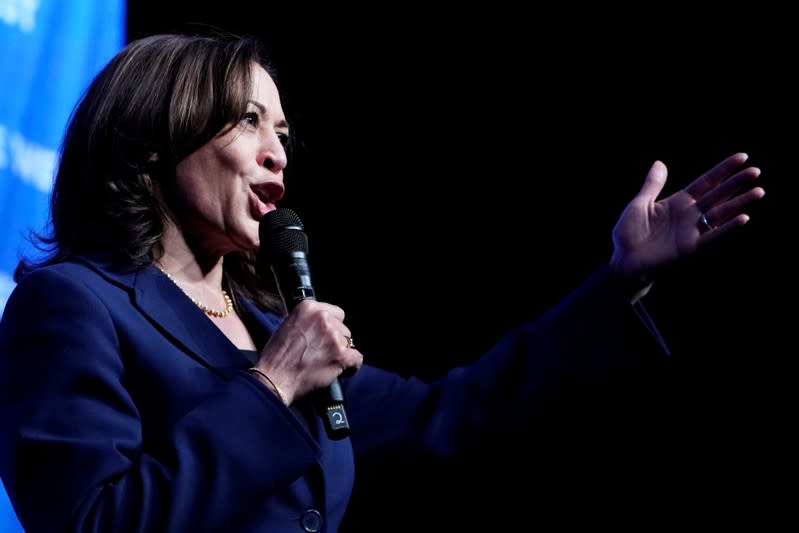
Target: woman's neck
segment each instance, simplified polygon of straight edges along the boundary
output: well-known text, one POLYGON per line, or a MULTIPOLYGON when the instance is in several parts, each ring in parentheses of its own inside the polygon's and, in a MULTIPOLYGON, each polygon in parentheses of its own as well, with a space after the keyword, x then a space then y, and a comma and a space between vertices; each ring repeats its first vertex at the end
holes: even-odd
POLYGON ((190 245, 179 230, 174 225, 169 225, 165 230, 161 242, 162 255, 155 262, 161 269, 167 272, 186 289, 193 287, 218 297, 223 279, 223 255, 208 255, 190 245))

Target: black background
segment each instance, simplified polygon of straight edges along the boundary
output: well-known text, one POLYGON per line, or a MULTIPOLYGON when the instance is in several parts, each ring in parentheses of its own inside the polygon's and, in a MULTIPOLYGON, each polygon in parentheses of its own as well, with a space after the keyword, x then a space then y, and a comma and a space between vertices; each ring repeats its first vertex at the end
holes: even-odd
POLYGON ((674 353, 665 367, 644 376, 563 392, 534 425, 475 442, 476 459, 450 467, 410 461, 380 469, 360 469, 344 531, 374 531, 472 527, 532 529, 544 523, 646 527, 666 523, 735 524, 773 521, 787 508, 782 483, 791 484, 786 438, 794 421, 789 332, 794 319, 792 201, 797 117, 795 70, 796 39, 784 13, 746 10, 709 16, 657 6, 649 12, 576 7, 508 9, 497 5, 437 12, 418 6, 296 8, 230 0, 210 8, 175 1, 169 17, 155 1, 130 0, 128 38, 204 23, 261 36, 272 48, 284 105, 300 143, 288 173, 285 205, 296 209, 306 224, 317 296, 343 306, 359 347, 371 364, 429 379, 478 357, 508 328, 545 311, 609 258, 611 227, 656 158, 666 162, 670 173, 664 196, 682 187, 725 156, 745 150, 763 171, 764 200, 750 210, 752 222, 732 237, 718 242, 659 279, 646 301, 674 353))

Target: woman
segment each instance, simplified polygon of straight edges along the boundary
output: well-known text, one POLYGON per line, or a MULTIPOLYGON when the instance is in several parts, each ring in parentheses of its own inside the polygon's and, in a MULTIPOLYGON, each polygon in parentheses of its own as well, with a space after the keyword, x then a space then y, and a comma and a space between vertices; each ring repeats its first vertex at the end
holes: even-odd
POLYGON ((0 473, 22 524, 29 531, 337 531, 345 512, 354 480, 354 461, 389 460, 407 450, 443 458, 455 456, 471 436, 531 412, 541 397, 571 376, 663 353, 665 348, 639 305, 658 270, 748 221, 744 208, 765 194, 760 187, 748 187, 760 170, 745 166, 746 154, 732 154, 680 192, 657 201, 666 179, 666 167, 657 161, 613 229, 614 252, 610 262, 541 319, 510 332, 472 366, 452 371, 433 384, 404 378, 366 365, 352 341, 342 308, 306 299, 286 313, 273 280, 258 275, 259 223, 282 199, 290 131, 270 68, 255 41, 231 36, 159 35, 132 42, 98 75, 75 111, 65 138, 52 198, 52 234, 41 239, 52 251, 41 263, 22 262, 0 328, 0 473), (348 439, 329 439, 309 398, 340 377, 352 432, 348 439))

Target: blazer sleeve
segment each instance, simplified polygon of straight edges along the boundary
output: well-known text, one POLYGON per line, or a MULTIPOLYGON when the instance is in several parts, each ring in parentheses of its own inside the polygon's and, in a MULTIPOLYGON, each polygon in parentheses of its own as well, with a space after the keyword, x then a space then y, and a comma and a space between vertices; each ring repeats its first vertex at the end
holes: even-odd
POLYGON ((235 512, 258 508, 257 503, 316 464, 318 449, 297 430, 297 421, 268 391, 243 372, 221 385, 219 389, 189 411, 177 422, 156 455, 144 452, 141 418, 126 388, 123 340, 118 334, 118 317, 109 312, 94 286, 47 268, 33 273, 19 283, 8 301, 0 327, 0 474, 22 524, 28 532, 79 531, 219 531, 235 512))
POLYGON ((539 319, 515 328, 503 337, 484 355, 469 365, 453 369, 436 382, 428 384, 413 377, 405 378, 366 365, 345 384, 355 452, 359 460, 366 463, 389 460, 409 451, 445 458, 457 455, 465 445, 486 432, 496 430, 516 421, 529 418, 548 395, 567 382, 601 376, 620 368, 632 369, 662 362, 669 352, 655 325, 641 304, 632 305, 624 299, 622 290, 607 268, 602 268, 539 319))

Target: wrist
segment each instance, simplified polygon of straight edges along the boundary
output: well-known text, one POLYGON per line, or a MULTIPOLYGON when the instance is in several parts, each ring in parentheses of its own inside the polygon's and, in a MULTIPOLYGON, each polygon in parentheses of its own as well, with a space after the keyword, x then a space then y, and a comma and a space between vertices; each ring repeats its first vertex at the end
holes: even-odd
POLYGON ((260 381, 269 389, 273 392, 284 405, 288 405, 282 392, 279 388, 269 376, 263 371, 256 367, 250 367, 246 371, 254 376, 260 381))
POLYGON ((615 254, 609 262, 609 269, 623 295, 631 304, 635 303, 646 295, 653 285, 653 280, 650 275, 644 272, 631 269, 625 267, 615 254))

